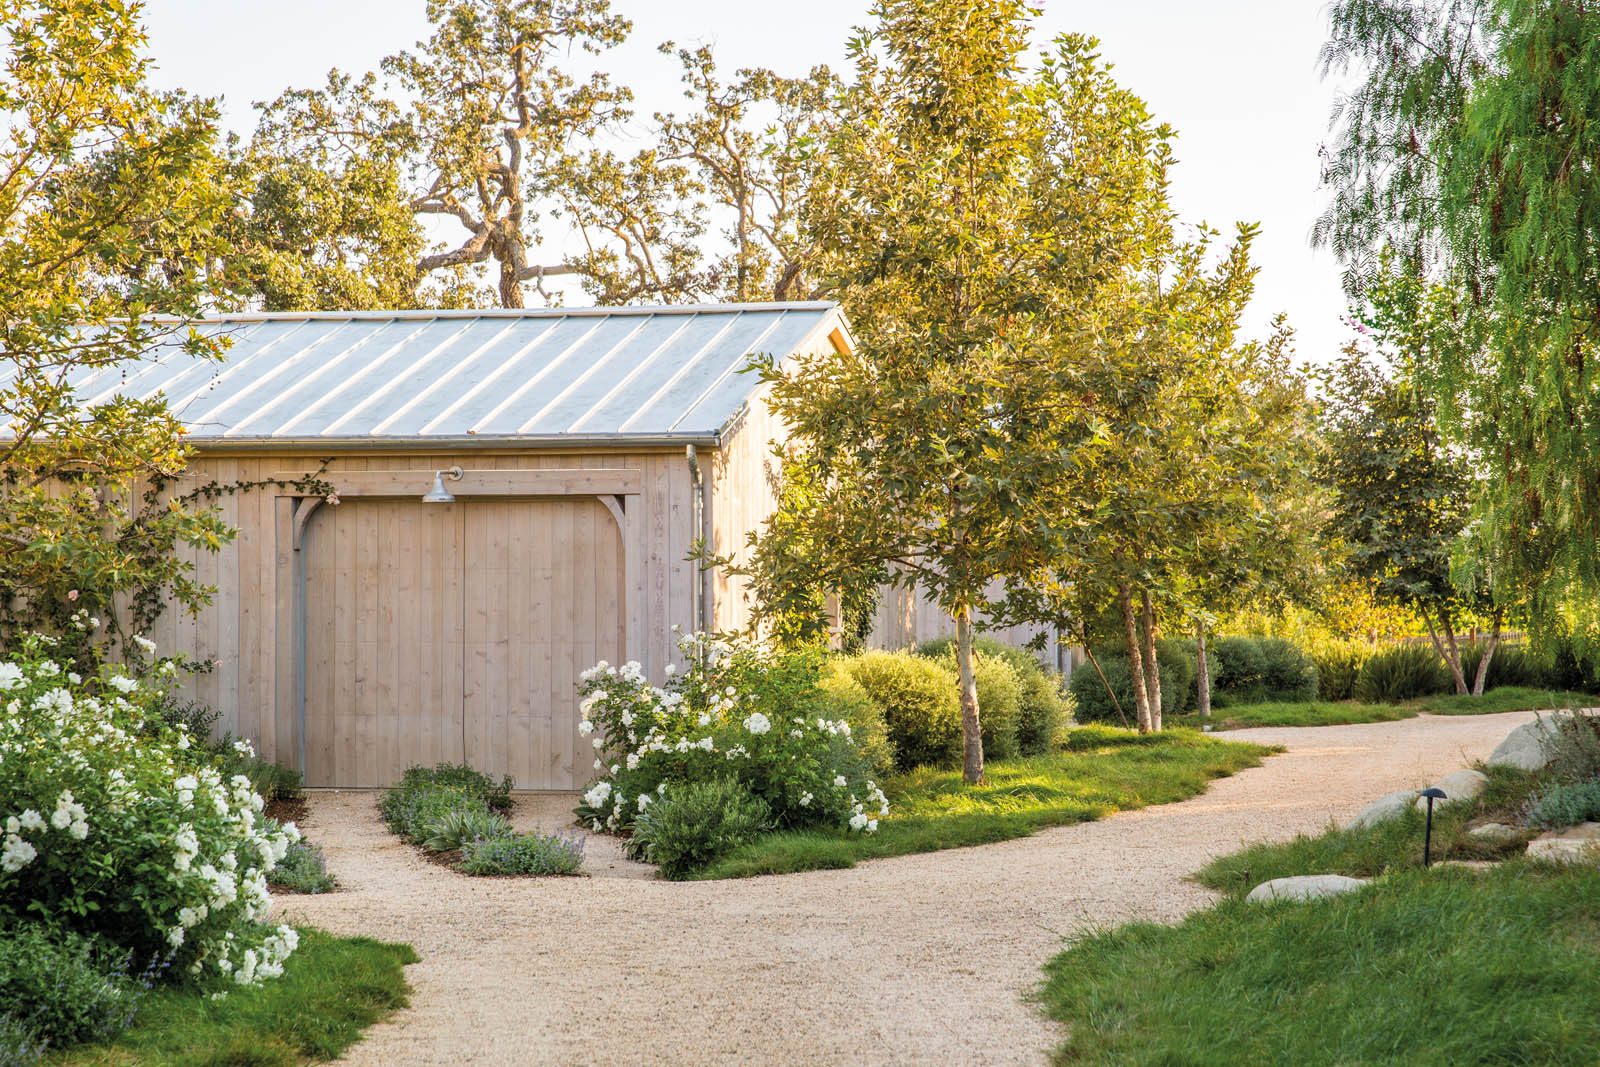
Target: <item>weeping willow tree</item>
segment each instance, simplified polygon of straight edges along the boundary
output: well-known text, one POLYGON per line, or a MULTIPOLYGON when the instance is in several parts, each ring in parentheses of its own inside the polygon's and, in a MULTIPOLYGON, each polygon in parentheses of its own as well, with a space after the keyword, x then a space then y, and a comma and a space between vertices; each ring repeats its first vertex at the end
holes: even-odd
POLYGON ((1533 629, 1540 635, 1566 629, 1593 636, 1600 622, 1600 364, 1600 9, 1577 0, 1339 0, 1330 7, 1332 36, 1322 55, 1325 73, 1358 76, 1357 85, 1337 110, 1324 173, 1333 199, 1313 235, 1347 262, 1346 283, 1357 292, 1386 259, 1423 289, 1413 329, 1450 340, 1430 346, 1438 358, 1417 369, 1417 381, 1436 400, 1441 428, 1483 468, 1475 532, 1496 546, 1498 593, 1526 596, 1533 629))

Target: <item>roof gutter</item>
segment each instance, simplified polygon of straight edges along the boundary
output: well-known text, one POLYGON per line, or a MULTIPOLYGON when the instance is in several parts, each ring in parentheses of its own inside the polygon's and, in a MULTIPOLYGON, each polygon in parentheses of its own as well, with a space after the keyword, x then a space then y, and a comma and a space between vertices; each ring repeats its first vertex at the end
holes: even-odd
MULTIPOLYGON (((700 541, 702 550, 709 551, 711 544, 706 526, 709 510, 706 505, 707 481, 698 460, 695 444, 687 444, 685 450, 692 485, 691 500, 691 527, 694 537, 700 541)), ((695 611, 695 633, 707 632, 707 589, 706 572, 702 561, 693 559, 693 599, 695 611)))
POLYGON ((481 435, 383 437, 278 437, 274 436, 228 437, 189 435, 185 442, 203 454, 262 452, 337 454, 386 452, 434 452, 479 451, 491 449, 593 450, 602 448, 614 450, 661 449, 682 450, 686 445, 718 449, 722 445, 721 431, 703 431, 632 435, 622 434, 481 435))

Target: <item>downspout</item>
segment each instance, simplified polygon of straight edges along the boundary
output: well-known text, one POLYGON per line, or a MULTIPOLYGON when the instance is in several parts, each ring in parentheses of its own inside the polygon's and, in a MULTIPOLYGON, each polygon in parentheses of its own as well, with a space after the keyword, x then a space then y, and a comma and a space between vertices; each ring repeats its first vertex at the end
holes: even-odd
MULTIPOLYGON (((686 455, 693 489, 691 505, 692 513, 692 529, 700 541, 704 550, 710 550, 710 539, 706 529, 707 510, 705 503, 707 485, 698 462, 696 446, 691 443, 686 446, 686 455)), ((696 560, 693 575, 693 594, 695 609, 695 632, 706 632, 708 614, 706 605, 707 587, 703 565, 696 560)))

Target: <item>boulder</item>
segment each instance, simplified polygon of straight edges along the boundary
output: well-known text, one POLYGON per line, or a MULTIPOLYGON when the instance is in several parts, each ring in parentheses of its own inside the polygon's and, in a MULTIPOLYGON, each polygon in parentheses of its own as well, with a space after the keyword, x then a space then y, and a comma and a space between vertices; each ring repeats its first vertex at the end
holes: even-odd
POLYGON ((1337 875, 1308 875, 1287 877, 1270 880, 1254 887, 1245 899, 1249 902, 1263 902, 1275 900, 1302 900, 1333 896, 1354 891, 1367 884, 1367 880, 1337 875))
POLYGON ((1346 829, 1355 829, 1370 826, 1386 820, 1401 816, 1419 795, 1419 790, 1412 789, 1392 792, 1384 795, 1367 806, 1347 825, 1346 829))
POLYGON ((1467 836, 1490 845, 1501 846, 1508 845, 1520 839, 1523 833, 1516 828, 1502 823, 1492 822, 1467 830, 1467 836))
MULTIPOLYGON (((1436 801, 1436 806, 1475 799, 1486 788, 1488 781, 1487 775, 1473 769, 1462 769, 1446 776, 1433 786, 1446 794, 1445 799, 1436 801)), ((1419 811, 1426 811, 1426 798, 1418 796, 1416 804, 1419 811)))
POLYGON ((1569 713, 1554 713, 1518 727, 1496 748, 1487 761, 1489 766, 1505 766, 1530 771, 1542 770, 1550 763, 1551 755, 1549 740, 1562 721, 1572 718, 1569 713))
POLYGON ((1579 826, 1542 834, 1529 843, 1527 853, 1530 858, 1561 864, 1570 864, 1586 862, 1600 862, 1600 822, 1586 822, 1579 826))

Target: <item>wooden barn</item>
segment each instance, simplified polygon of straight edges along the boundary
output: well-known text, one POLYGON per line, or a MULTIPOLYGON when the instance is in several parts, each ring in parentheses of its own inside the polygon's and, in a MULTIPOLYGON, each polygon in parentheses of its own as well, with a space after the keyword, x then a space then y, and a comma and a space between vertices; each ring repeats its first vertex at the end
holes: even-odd
POLYGON ((152 636, 162 648, 216 663, 192 682, 192 696, 222 712, 220 727, 252 740, 263 755, 302 770, 309 786, 366 787, 390 784, 408 764, 464 761, 526 789, 574 790, 592 775, 592 746, 577 732, 578 673, 598 660, 638 660, 656 681, 676 653, 672 627, 737 629, 748 621, 740 584, 688 562, 692 544, 702 538, 718 553, 737 553, 775 504, 775 462, 769 443, 785 434, 767 412, 757 376, 742 372, 753 353, 792 359, 852 344, 847 323, 833 303, 790 303, 574 310, 254 314, 208 320, 201 329, 228 334, 232 345, 221 365, 174 353, 82 383, 87 400, 163 393, 190 430, 197 457, 183 486, 292 480, 325 467, 331 499, 280 484, 222 496, 219 507, 238 537, 220 553, 195 553, 198 579, 218 589, 213 605, 197 618, 165 616, 152 636))

